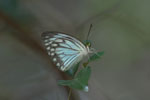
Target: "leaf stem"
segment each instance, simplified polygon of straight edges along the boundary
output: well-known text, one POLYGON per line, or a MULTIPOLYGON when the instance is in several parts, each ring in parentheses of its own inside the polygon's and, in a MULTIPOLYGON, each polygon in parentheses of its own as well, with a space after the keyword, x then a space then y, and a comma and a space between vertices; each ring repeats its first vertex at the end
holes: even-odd
POLYGON ((70 87, 69 89, 69 93, 68 98, 67 100, 70 100, 71 95, 72 91, 70 87))

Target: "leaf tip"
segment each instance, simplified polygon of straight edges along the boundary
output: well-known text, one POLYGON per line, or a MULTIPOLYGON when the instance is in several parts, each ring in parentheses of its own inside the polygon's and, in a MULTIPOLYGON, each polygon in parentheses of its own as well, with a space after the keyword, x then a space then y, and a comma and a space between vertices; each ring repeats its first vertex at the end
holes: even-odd
POLYGON ((88 92, 89 89, 88 86, 85 86, 83 90, 83 91, 88 92))

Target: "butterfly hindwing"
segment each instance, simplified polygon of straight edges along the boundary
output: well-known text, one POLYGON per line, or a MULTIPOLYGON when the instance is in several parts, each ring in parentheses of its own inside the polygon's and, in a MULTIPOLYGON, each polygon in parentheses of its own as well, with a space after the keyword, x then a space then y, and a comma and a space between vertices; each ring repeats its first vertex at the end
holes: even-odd
POLYGON ((78 40, 73 37, 70 36, 59 32, 46 32, 42 33, 42 38, 46 47, 48 54, 51 58, 54 63, 60 70, 65 71, 66 71, 72 67, 72 65, 77 64, 83 57, 83 52, 87 51, 86 50, 86 47, 78 40))

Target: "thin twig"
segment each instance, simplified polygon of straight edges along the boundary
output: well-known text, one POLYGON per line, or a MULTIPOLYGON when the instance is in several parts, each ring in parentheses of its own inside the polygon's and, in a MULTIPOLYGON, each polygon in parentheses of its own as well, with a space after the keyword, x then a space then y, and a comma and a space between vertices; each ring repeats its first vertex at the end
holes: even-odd
POLYGON ((71 94, 72 94, 72 90, 73 89, 69 88, 69 92, 68 99, 66 100, 70 100, 71 94))

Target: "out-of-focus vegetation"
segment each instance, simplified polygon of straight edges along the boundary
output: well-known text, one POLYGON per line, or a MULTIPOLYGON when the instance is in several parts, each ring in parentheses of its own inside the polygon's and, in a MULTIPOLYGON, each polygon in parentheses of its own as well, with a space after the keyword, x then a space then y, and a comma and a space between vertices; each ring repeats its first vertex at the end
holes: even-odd
POLYGON ((3 17, 7 18, 7 17, 13 20, 19 24, 28 24, 29 26, 29 20, 30 22, 32 18, 33 21, 33 18, 31 17, 33 17, 29 11, 24 8, 21 4, 22 3, 18 1, 20 0, 2 0, 4 1, 0 1, 0 7, 1 13, 1 17, 3 17))
POLYGON ((68 95, 68 89, 57 85, 57 80, 66 79, 66 77, 56 67, 52 65, 50 60, 45 51, 40 38, 41 33, 45 31, 61 31, 72 35, 78 38, 83 42, 85 38, 90 24, 92 23, 94 27, 91 32, 90 40, 92 41, 92 46, 99 51, 104 50, 105 54, 101 60, 95 63, 91 63, 92 69, 92 76, 89 85, 90 91, 87 93, 77 91, 73 91, 72 95, 72 99, 79 100, 149 100, 150 82, 150 61, 149 63, 150 55, 150 22, 149 18, 150 18, 149 8, 150 1, 146 0, 1 0, 0 3, 0 100, 66 100, 68 95))

